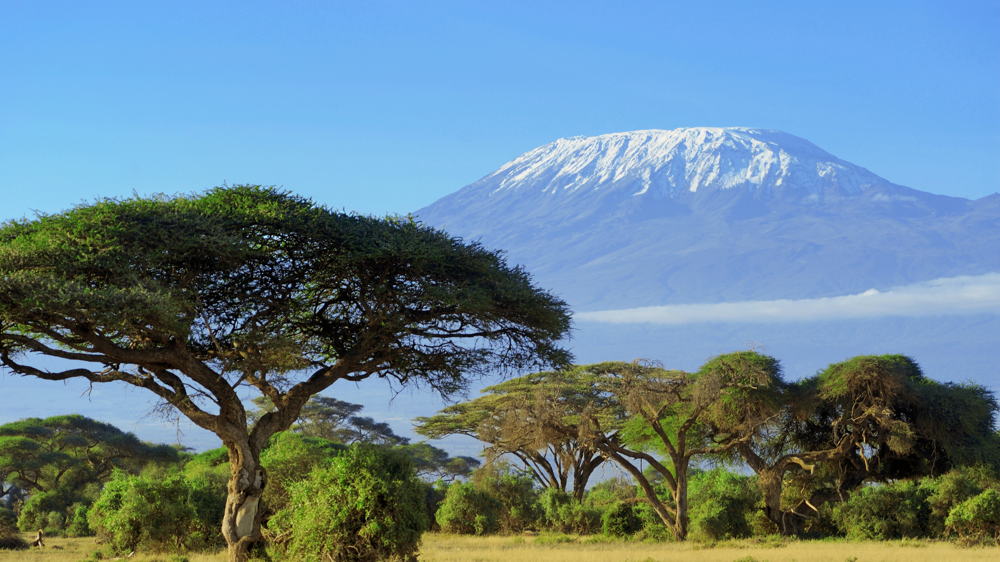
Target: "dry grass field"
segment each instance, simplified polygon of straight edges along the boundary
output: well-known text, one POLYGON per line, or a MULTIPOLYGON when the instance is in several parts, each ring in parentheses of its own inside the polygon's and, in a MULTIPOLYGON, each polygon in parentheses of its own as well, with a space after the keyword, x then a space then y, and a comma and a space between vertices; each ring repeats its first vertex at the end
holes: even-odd
MULTIPOLYGON (((46 547, 41 549, 37 548, 21 551, 14 551, 0 550, 0 562, 78 562, 90 558, 92 553, 100 548, 92 537, 90 538, 49 538, 45 539, 46 547)), ((126 562, 170 562, 178 560, 174 554, 161 554, 141 553, 132 557, 126 562)), ((190 562, 225 562, 227 558, 224 551, 215 554, 199 553, 182 555, 190 562)), ((26 540, 33 539, 35 535, 22 535, 26 540)))
POLYGON ((577 539, 573 542, 540 544, 544 539, 525 537, 474 537, 425 534, 420 557, 421 562, 496 562, 519 561, 560 562, 721 562, 747 561, 770 562, 913 562, 926 560, 936 562, 957 562, 1000 561, 1000 548, 964 548, 948 543, 915 541, 875 543, 804 541, 792 541, 768 545, 747 541, 730 542, 712 547, 694 542, 682 543, 636 543, 628 542, 590 543, 577 539))
MULTIPOLYGON (((913 541, 875 543, 804 541, 764 544, 751 541, 735 541, 712 546, 692 542, 681 544, 667 543, 587 542, 586 538, 562 537, 573 542, 552 542, 550 537, 473 537, 427 533, 424 538, 419 559, 423 562, 498 562, 517 561, 560 562, 753 562, 915 562, 919 561, 948 562, 1000 561, 1000 548, 963 548, 949 543, 913 541)), ((97 547, 92 538, 68 539, 54 538, 46 541, 47 548, 24 551, 0 551, 0 562, 79 562, 88 558, 97 547)), ((127 562, 173 562, 179 559, 175 554, 137 554, 127 562)), ((225 552, 213 554, 188 554, 183 556, 190 562, 225 562, 225 552)))

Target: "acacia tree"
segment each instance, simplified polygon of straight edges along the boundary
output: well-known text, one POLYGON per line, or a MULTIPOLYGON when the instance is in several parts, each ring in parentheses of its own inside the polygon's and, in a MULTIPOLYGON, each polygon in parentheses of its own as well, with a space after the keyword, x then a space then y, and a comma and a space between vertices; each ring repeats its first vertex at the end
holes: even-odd
MULTIPOLYGON (((365 407, 334 398, 315 395, 301 409, 299 417, 290 430, 306 437, 318 438, 341 443, 349 444, 361 442, 385 445, 405 445, 409 443, 408 438, 397 436, 386 422, 377 422, 373 418, 356 416, 365 407)), ((251 400, 258 409, 248 411, 248 422, 252 425, 268 412, 274 410, 274 406, 267 397, 261 396, 251 400)))
MULTIPOLYGON (((74 414, 41 419, 29 418, 0 426, 0 482, 6 481, 30 492, 49 492, 59 489, 78 491, 89 484, 107 480, 114 469, 137 469, 148 462, 177 460, 177 451, 170 446, 144 444, 133 434, 123 432, 115 426, 74 414)), ((0 499, 9 491, 0 489, 0 499)))
POLYGON ((577 367, 565 375, 570 383, 560 384, 553 380, 540 390, 533 406, 538 425, 572 438, 617 464, 637 481, 649 504, 678 540, 685 540, 688 529, 688 481, 691 462, 695 457, 724 454, 754 437, 758 427, 768 422, 773 403, 779 402, 782 385, 780 366, 773 358, 750 351, 722 355, 711 359, 696 373, 664 369, 657 363, 638 361, 631 363, 613 362, 577 367), (662 479, 671 494, 669 500, 658 496, 653 483, 636 461, 645 461, 662 479), (581 382, 594 390, 585 394, 576 391, 581 382))
MULTIPOLYGON (((571 372, 543 372, 526 375, 483 389, 483 396, 446 407, 435 416, 415 418, 416 432, 434 440, 451 435, 465 435, 487 443, 485 451, 488 460, 493 461, 507 454, 519 459, 539 485, 565 491, 572 480, 574 498, 582 500, 591 474, 605 461, 597 450, 583 446, 575 439, 562 433, 549 430, 547 426, 539 424, 534 401, 539 389, 556 382, 564 387, 574 384, 571 372)), ((574 392, 585 394, 591 389, 584 380, 575 380, 574 392)))
POLYGON ((93 383, 122 382, 149 390, 194 423, 218 435, 228 451, 231 471, 222 530, 232 560, 244 560, 249 546, 260 538, 259 500, 268 477, 259 462, 259 453, 269 437, 290 427, 310 397, 340 380, 358 381, 374 375, 427 386, 447 395, 464 387, 469 377, 497 371, 513 372, 566 361, 569 355, 555 344, 569 329, 570 317, 564 302, 534 286, 523 269, 508 266, 501 254, 404 218, 377 218, 336 212, 285 192, 261 186, 218 187, 201 195, 101 200, 59 214, 9 222, 0 227, 0 362, 13 372, 49 380, 85 379, 93 383), (250 428, 237 390, 247 384, 269 398, 275 407, 250 428), (41 356, 63 360, 66 368, 49 370, 33 359, 41 356))
POLYGON ((994 427, 997 404, 991 393, 976 385, 941 384, 926 378, 915 361, 903 355, 858 356, 830 366, 825 370, 790 387, 787 400, 772 423, 761 427, 756 439, 739 444, 738 453, 756 473, 764 497, 765 513, 784 535, 799 534, 809 514, 816 514, 824 503, 844 501, 865 482, 902 479, 942 473, 955 464, 997 463, 994 427))

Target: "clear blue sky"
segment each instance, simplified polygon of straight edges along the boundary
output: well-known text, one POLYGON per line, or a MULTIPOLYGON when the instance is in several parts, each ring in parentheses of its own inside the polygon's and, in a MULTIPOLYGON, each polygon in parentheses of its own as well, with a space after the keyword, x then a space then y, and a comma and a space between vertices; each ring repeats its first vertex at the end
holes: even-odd
MULTIPOLYGON (((523 152, 562 137, 690 126, 749 126, 787 131, 901 185, 975 199, 1000 189, 1000 2, 743 2, 584 2, 506 1, 416 2, 61 2, 0 0, 0 220, 63 209, 98 196, 200 191, 224 182, 276 184, 334 207, 374 214, 412 212, 482 177, 523 152)), ((80 411, 159 441, 171 440, 174 432, 142 417, 150 396, 111 385, 81 399, 86 384, 60 385, 7 375, 0 383, 10 399, 0 421, 80 411)), ((379 380, 339 397, 371 406, 363 412, 408 431, 409 411, 386 406, 391 393, 379 380)), ((218 444, 214 437, 187 425, 185 442, 203 448, 218 444)))
POLYGON ((977 199, 1000 189, 1000 2, 513 2, 16 2, 0 0, 0 219, 54 211, 97 196, 199 191, 224 182, 277 184, 335 207, 376 214, 412 212, 483 176, 519 154, 560 137, 680 126, 748 126, 783 130, 808 139, 836 155, 901 184, 932 192, 977 199))

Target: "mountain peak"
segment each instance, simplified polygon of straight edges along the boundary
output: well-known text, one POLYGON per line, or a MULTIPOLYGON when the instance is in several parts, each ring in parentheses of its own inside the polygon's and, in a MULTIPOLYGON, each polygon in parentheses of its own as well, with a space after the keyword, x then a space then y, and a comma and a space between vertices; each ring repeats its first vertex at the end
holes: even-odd
POLYGON ((750 128, 687 128, 668 131, 650 130, 560 139, 523 154, 495 172, 415 212, 423 222, 507 251, 511 260, 526 267, 575 306, 594 309, 737 300, 760 300, 854 294, 942 277, 979 274, 996 269, 997 205, 990 197, 976 202, 926 193, 896 185, 860 167, 837 158, 808 141, 783 132, 750 128))
POLYGON ((514 190, 535 190, 554 195, 596 190, 611 190, 634 196, 648 193, 657 198, 683 198, 685 193, 726 190, 771 192, 777 189, 790 195, 821 197, 825 191, 833 190, 839 196, 858 195, 873 186, 891 184, 867 170, 839 159, 806 140, 780 131, 740 127, 724 128, 697 127, 668 130, 646 130, 560 139, 525 153, 475 184, 490 184, 492 193, 514 190))

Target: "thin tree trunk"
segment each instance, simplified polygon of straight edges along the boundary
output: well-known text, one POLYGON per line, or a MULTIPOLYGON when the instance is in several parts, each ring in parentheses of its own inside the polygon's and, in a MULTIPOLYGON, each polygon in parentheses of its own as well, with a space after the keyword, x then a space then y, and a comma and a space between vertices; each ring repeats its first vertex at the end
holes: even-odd
POLYGON ((675 529, 674 533, 678 540, 686 540, 689 522, 688 511, 688 468, 689 458, 682 458, 675 462, 676 479, 675 502, 676 506, 675 529))

